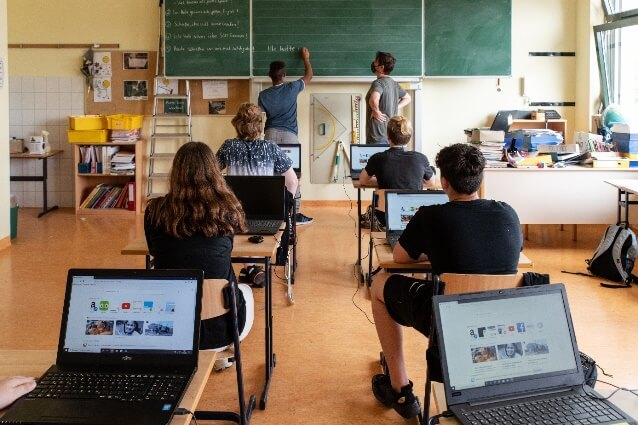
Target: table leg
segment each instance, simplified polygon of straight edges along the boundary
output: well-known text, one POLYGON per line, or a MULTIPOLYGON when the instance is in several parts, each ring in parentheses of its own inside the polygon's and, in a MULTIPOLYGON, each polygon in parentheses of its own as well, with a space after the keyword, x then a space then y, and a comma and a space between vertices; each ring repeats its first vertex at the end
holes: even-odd
POLYGON ((47 159, 46 157, 42 159, 43 163, 42 184, 43 182, 43 208, 42 212, 38 214, 38 219, 44 215, 53 210, 58 209, 58 206, 54 206, 48 209, 48 205, 47 180, 48 175, 47 168, 47 159))
POLYGON ((357 187, 357 218, 356 220, 358 232, 358 253, 357 262, 355 266, 358 276, 359 282, 364 283, 365 281, 362 265, 362 247, 361 214, 362 214, 361 207, 361 189, 357 187))
POLYGON ((276 363, 276 358, 273 349, 273 337, 272 294, 272 270, 270 258, 265 256, 264 261, 266 273, 265 294, 265 352, 266 356, 265 363, 265 380, 264 387, 260 399, 260 409, 264 410, 266 406, 269 388, 273 370, 276 363))

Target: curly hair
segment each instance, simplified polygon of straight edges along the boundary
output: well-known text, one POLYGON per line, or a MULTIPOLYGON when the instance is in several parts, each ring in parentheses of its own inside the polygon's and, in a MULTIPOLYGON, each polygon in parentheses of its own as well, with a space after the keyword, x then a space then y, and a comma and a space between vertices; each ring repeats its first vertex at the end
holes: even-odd
POLYGON ((256 140, 260 138, 262 129, 262 112, 258 105, 251 103, 245 103, 241 104, 237 113, 231 121, 236 131, 238 138, 244 140, 256 140))
POLYGON ((485 158, 478 148, 465 143, 457 143, 444 148, 436 155, 436 166, 441 170, 441 176, 446 179, 457 193, 467 194, 471 194, 479 190, 483 176, 483 170, 485 166, 485 158))
POLYGON ((406 118, 402 116, 393 116, 388 122, 387 127, 387 131, 388 137, 394 144, 399 145, 406 145, 410 140, 412 136, 412 131, 410 121, 406 118))
POLYGON ((286 64, 282 61, 274 61, 270 63, 269 72, 269 76, 273 82, 278 82, 284 79, 286 75, 286 64))
POLYGON ((188 142, 179 148, 174 158, 170 176, 169 192, 164 197, 152 199, 147 206, 151 223, 173 237, 184 238, 200 233, 207 237, 224 236, 246 230, 245 216, 241 204, 227 184, 222 174, 214 154, 208 145, 200 142, 188 142))

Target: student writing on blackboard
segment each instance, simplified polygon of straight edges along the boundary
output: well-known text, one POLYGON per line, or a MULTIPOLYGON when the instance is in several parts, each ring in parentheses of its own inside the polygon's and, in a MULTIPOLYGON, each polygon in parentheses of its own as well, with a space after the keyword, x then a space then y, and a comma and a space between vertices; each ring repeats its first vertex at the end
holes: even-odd
MULTIPOLYGON (((309 50, 304 46, 300 51, 300 57, 304 60, 304 77, 292 82, 285 82, 286 72, 286 64, 282 61, 274 61, 270 63, 269 76, 272 81, 272 86, 260 92, 258 99, 259 106, 266 114, 265 139, 280 143, 298 143, 297 102, 297 96, 311 80, 313 75, 309 50)), ((302 225, 311 223, 313 219, 300 213, 300 190, 295 194, 297 215, 296 220, 297 224, 302 225)))
POLYGON ((388 118, 398 114, 398 110, 411 102, 411 96, 395 81, 389 76, 395 67, 396 60, 391 53, 383 52, 378 51, 373 62, 371 64, 371 71, 375 74, 377 78, 372 84, 366 96, 366 143, 370 144, 379 143, 388 143, 386 127, 388 118))

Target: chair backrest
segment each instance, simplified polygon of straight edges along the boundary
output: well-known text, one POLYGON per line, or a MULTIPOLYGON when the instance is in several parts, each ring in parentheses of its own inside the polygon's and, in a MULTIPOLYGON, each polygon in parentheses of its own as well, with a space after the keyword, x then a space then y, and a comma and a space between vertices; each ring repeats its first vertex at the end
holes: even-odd
POLYGON ((203 284, 202 305, 202 309, 201 318, 202 320, 211 318, 221 316, 228 312, 229 308, 224 308, 224 298, 223 289, 228 285, 228 281, 225 279, 205 279, 203 284))
POLYGON ((440 281, 445 282, 445 294, 456 294, 460 293, 511 288, 521 286, 523 281, 523 276, 521 273, 505 275, 475 274, 444 273, 439 276, 440 281))
POLYGON ((375 189, 373 193, 373 208, 376 210, 385 212, 385 189, 375 189), (375 205, 375 201, 376 199, 376 203, 375 205))

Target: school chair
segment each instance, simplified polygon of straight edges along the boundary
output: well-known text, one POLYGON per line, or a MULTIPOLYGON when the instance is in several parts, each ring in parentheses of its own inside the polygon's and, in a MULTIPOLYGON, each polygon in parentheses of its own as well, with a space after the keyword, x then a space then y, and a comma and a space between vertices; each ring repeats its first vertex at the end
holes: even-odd
POLYGON ((239 412, 223 411, 196 411, 194 416, 198 420, 228 421, 243 425, 248 425, 256 400, 255 395, 250 395, 247 405, 245 400, 241 359, 239 326, 237 312, 236 294, 239 289, 234 281, 229 282, 224 279, 205 279, 203 287, 201 319, 204 320, 224 315, 230 312, 229 332, 232 336, 232 345, 234 352, 234 362, 236 368, 239 412))
MULTIPOLYGON (((434 320, 434 315, 432 315, 432 322, 430 335, 426 352, 426 378, 423 415, 420 424, 427 425, 437 423, 439 417, 446 416, 447 405, 445 399, 445 392, 442 380, 442 372, 440 368, 440 361, 437 342, 436 327, 434 320), (432 397, 434 398, 436 415, 429 415, 432 397)), ((476 292, 510 288, 522 286, 524 277, 521 273, 505 275, 470 274, 444 273, 439 276, 434 276, 434 294, 457 294, 467 292, 476 292)))

